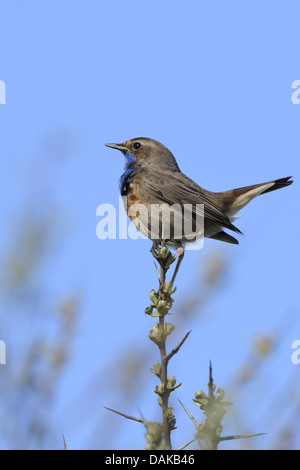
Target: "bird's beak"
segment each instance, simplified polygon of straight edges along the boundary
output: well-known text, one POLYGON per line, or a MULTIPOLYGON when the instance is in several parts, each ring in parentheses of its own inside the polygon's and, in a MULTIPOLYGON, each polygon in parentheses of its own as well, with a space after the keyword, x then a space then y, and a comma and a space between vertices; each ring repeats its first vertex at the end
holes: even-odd
POLYGON ((125 151, 130 151, 125 146, 121 144, 107 143, 108 144, 104 144, 108 147, 119 150, 124 152, 125 151))

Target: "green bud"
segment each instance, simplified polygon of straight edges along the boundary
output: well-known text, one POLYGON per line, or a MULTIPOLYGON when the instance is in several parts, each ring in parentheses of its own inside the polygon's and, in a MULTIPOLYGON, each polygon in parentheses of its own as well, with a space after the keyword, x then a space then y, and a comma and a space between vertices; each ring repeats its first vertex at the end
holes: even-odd
POLYGON ((153 318, 160 317, 160 314, 156 311, 152 311, 151 315, 153 318))
POLYGON ((162 330, 159 324, 160 323, 156 323, 152 328, 150 331, 149 336, 150 340, 154 342, 155 344, 159 344, 161 342, 162 338, 162 330))
MULTIPOLYGON (((162 342, 166 340, 167 336, 174 330, 175 326, 169 323, 164 324, 163 329, 162 326, 158 323, 156 323, 152 328, 150 331, 149 336, 150 340, 154 342, 154 343, 158 345, 162 342)), ((154 316, 154 315, 155 314, 151 315, 154 316)))
POLYGON ((165 387, 164 384, 159 384, 159 385, 155 387, 155 391, 158 395, 162 395, 165 391, 165 387))
POLYGON ((161 366, 158 362, 154 362, 153 364, 153 368, 149 370, 153 373, 158 377, 160 378, 161 372, 161 366))
POLYGON ((165 416, 168 420, 174 417, 174 411, 173 407, 168 407, 165 413, 165 416))
POLYGON ((221 388, 218 388, 215 396, 215 400, 220 401, 222 401, 225 395, 225 391, 221 388))
POLYGON ((168 377, 167 382, 167 388, 169 389, 173 389, 173 388, 176 384, 176 378, 174 377, 168 377))
POLYGON ((166 337, 172 333, 174 331, 175 327, 173 324, 169 323, 165 323, 164 326, 164 331, 165 337, 166 337))
POLYGON ((152 289, 149 295, 149 297, 151 301, 154 305, 155 306, 156 306, 158 299, 156 291, 153 289, 152 289))
POLYGON ((150 449, 156 448, 153 446, 155 446, 159 445, 163 437, 162 432, 162 427, 160 423, 152 422, 148 422, 147 421, 146 426, 147 431, 145 435, 147 441, 150 445, 150 449))
POLYGON ((208 402, 208 398, 205 393, 201 390, 201 391, 195 393, 195 398, 193 399, 194 403, 202 409, 206 406, 208 402))
POLYGON ((164 316, 168 313, 169 309, 169 305, 167 301, 165 300, 158 299, 156 306, 157 310, 160 315, 160 316, 164 316))
POLYGON ((162 247, 160 250, 160 257, 163 259, 167 259, 170 253, 170 252, 167 247, 162 247))
POLYGON ((145 309, 145 313, 152 316, 153 310, 153 306, 150 306, 145 309))

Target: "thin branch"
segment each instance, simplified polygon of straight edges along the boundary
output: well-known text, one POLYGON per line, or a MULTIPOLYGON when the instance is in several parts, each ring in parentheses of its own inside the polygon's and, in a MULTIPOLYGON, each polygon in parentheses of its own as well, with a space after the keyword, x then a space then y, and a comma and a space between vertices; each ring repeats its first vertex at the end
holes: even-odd
POLYGON ((266 435, 266 433, 253 433, 255 434, 250 434, 234 435, 222 437, 219 438, 219 441, 224 441, 238 439, 254 437, 259 436, 266 435))
POLYGON ((166 355, 165 359, 167 362, 178 352, 180 348, 186 340, 190 334, 191 333, 191 329, 184 337, 176 347, 166 355))
POLYGON ((182 450, 189 446, 190 444, 196 441, 195 437, 194 439, 193 439, 189 441, 185 444, 177 448, 176 450, 182 450))
POLYGON ((155 262, 154 260, 154 266, 155 266, 158 277, 159 280, 160 277, 160 272, 158 268, 156 263, 155 262))
POLYGON ((144 420, 134 417, 118 411, 107 407, 103 407, 106 409, 112 412, 122 416, 128 419, 144 424, 145 422, 144 420))
POLYGON ((66 444, 65 437, 66 436, 62 435, 63 441, 63 450, 67 450, 67 445, 66 444))
POLYGON ((197 430, 199 425, 199 424, 190 412, 180 400, 179 398, 178 400, 179 402, 182 407, 194 424, 196 428, 197 430))

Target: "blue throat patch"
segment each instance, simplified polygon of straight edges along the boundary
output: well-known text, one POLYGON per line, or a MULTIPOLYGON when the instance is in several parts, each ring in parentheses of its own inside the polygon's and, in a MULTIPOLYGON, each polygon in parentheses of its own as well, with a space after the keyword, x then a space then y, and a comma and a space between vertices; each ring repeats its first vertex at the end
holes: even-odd
POLYGON ((121 196, 126 196, 129 190, 129 185, 132 179, 132 173, 133 173, 135 169, 135 165, 136 161, 134 155, 126 151, 125 153, 124 151, 125 163, 125 170, 123 174, 121 175, 120 180, 120 188, 121 196))

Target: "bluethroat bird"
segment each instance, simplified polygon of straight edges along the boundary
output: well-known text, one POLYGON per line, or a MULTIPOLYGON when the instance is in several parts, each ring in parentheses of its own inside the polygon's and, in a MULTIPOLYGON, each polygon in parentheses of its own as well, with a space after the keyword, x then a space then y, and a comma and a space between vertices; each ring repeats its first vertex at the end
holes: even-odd
POLYGON ((223 230, 224 228, 238 234, 242 233, 232 222, 236 219, 235 214, 255 197, 284 187, 293 183, 290 176, 263 183, 222 192, 211 192, 201 187, 181 172, 173 155, 164 145, 150 138, 135 138, 120 144, 106 144, 106 146, 122 151, 125 158, 125 168, 120 180, 120 190, 126 211, 132 221, 141 232, 153 241, 153 249, 163 242, 177 250, 177 262, 172 279, 173 284, 184 255, 184 247, 187 242, 195 241, 203 236, 229 243, 238 244, 238 240, 223 230), (175 237, 176 223, 182 230, 183 218, 183 207, 189 214, 193 224, 192 231, 192 236, 179 230, 180 235, 175 237), (171 218, 169 210, 169 221, 170 227, 166 237, 163 232, 161 215, 166 209, 172 208, 171 218), (195 230, 195 222, 198 216, 202 217, 202 230, 195 230), (153 212, 149 209, 159 206, 159 211, 153 212), (133 206, 138 209, 132 211, 133 206), (145 208, 144 212, 141 207, 145 208))

